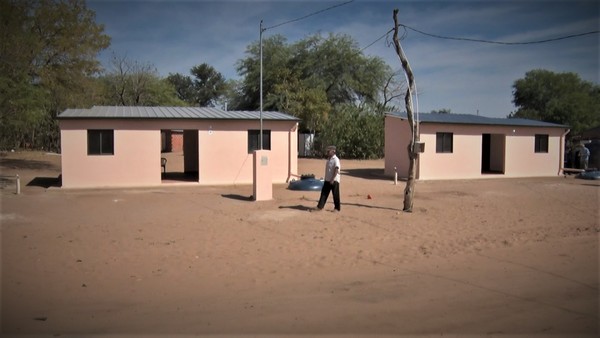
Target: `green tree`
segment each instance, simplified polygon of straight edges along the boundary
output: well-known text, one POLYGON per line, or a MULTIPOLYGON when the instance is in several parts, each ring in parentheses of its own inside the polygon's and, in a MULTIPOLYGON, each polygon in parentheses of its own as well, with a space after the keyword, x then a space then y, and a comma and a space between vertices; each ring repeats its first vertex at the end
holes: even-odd
POLYGON ((92 88, 97 84, 89 78, 100 71, 100 65, 96 58, 98 53, 109 46, 110 38, 103 33, 103 26, 96 24, 94 12, 87 9, 83 0, 23 0, 0 0, 0 148, 15 148, 26 146, 57 150, 59 146, 58 128, 55 118, 58 113, 68 107, 84 106, 90 103, 96 90, 92 88))
POLYGON ((226 82, 225 90, 223 95, 219 102, 225 109, 229 109, 229 107, 240 107, 242 99, 243 98, 241 80, 229 79, 226 82))
POLYGON ((327 145, 333 144, 337 146, 339 155, 344 158, 367 159, 383 158, 384 152, 384 115, 376 106, 368 106, 360 108, 353 105, 348 104, 336 107, 335 119, 329 119, 324 123, 324 127, 317 136, 315 143, 317 152, 324 150, 327 145))
POLYGON ((167 77, 167 81, 173 85, 175 89, 178 98, 183 101, 193 104, 195 102, 194 93, 194 87, 193 82, 190 76, 183 75, 179 73, 174 74, 170 73, 167 77))
POLYGON ((513 102, 518 109, 508 116, 532 119, 568 125, 571 127, 571 135, 578 135, 584 130, 600 125, 600 86, 582 80, 576 73, 555 73, 547 70, 537 69, 526 73, 525 78, 515 81, 513 88, 513 102))
MULTIPOLYGON (((317 34, 301 40, 294 44, 288 44, 284 37, 276 35, 263 40, 263 90, 264 96, 274 92, 275 86, 284 82, 298 80, 307 88, 315 88, 324 90, 331 105, 350 103, 358 104, 376 102, 381 88, 390 69, 382 59, 375 57, 367 57, 362 54, 357 44, 351 37, 344 35, 330 35, 326 38, 317 34)), ((258 43, 253 43, 247 49, 247 57, 238 62, 238 73, 244 78, 243 85, 243 93, 248 99, 243 109, 257 109, 259 101, 260 67, 259 48, 258 43)), ((271 109, 276 107, 265 107, 271 109)))
MULTIPOLYGON (((258 41, 248 46, 246 51, 247 57, 237 62, 237 71, 239 75, 243 77, 239 87, 239 92, 240 96, 235 100, 236 105, 233 109, 250 110, 258 110, 260 107, 260 47, 258 41)), ((290 71, 288 68, 288 63, 290 59, 290 49, 285 38, 280 35, 275 35, 263 40, 263 98, 274 90, 275 85, 284 81, 289 77, 290 71)), ((264 105, 264 110, 276 110, 276 107, 264 105)))
POLYGON ((292 114, 302 120, 301 129, 314 133, 322 127, 332 109, 331 105, 328 101, 325 91, 318 88, 310 88, 305 86, 296 78, 289 78, 291 79, 275 86, 272 93, 268 94, 266 101, 268 106, 276 107, 276 109, 292 114))
MULTIPOLYGON (((263 40, 263 110, 279 110, 290 113, 302 119, 300 129, 320 132, 329 118, 339 118, 335 115, 342 110, 338 108, 347 105, 361 107, 378 104, 381 98, 380 110, 384 109, 396 97, 393 91, 397 89, 397 83, 389 66, 379 58, 364 56, 355 41, 350 36, 329 34, 326 38, 317 33, 290 45, 283 36, 276 35, 263 40)), ((253 43, 247 49, 247 57, 238 62, 237 72, 243 77, 240 87, 241 100, 236 100, 236 109, 255 110, 259 108, 260 64, 260 49, 258 43, 253 43)))
POLYGON ((224 94, 226 89, 226 82, 221 73, 217 71, 211 66, 205 63, 195 66, 191 70, 191 74, 195 77, 193 80, 195 91, 195 103, 202 107, 207 106, 215 106, 216 104, 224 94))
POLYGON ((204 63, 193 67, 190 71, 193 77, 183 75, 179 73, 169 74, 167 80, 175 87, 178 97, 182 100, 192 105, 196 105, 201 107, 221 105, 228 93, 229 85, 221 73, 208 64, 204 63))

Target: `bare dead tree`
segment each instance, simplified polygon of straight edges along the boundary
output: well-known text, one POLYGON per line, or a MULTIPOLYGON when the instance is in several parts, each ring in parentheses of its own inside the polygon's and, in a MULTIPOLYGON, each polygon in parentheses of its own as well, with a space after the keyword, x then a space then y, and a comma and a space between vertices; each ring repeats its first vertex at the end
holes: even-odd
POLYGON ((127 61, 126 57, 117 56, 117 55, 113 53, 113 57, 111 63, 113 69, 111 79, 112 79, 111 84, 112 89, 114 89, 114 94, 119 102, 123 106, 127 105, 126 99, 127 79, 131 71, 131 67, 127 61))
POLYGON ((383 89, 383 109, 387 108, 388 104, 400 97, 401 97, 404 92, 404 83, 398 80, 397 77, 401 72, 399 69, 398 71, 394 71, 389 74, 386 79, 383 89))
POLYGON ((146 104, 147 100, 150 95, 150 83, 157 73, 156 69, 153 65, 141 63, 137 61, 128 59, 127 56, 119 56, 114 54, 111 62, 112 70, 107 77, 109 81, 110 95, 113 102, 125 106, 129 105, 138 106, 146 104))
POLYGON ((150 64, 143 64, 136 61, 133 64, 132 68, 131 79, 130 77, 132 96, 133 102, 135 106, 143 105, 147 98, 149 89, 149 83, 153 75, 157 73, 157 70, 150 64))
POLYGON ((405 103, 409 124, 411 131, 411 139, 408 146, 409 168, 408 178, 404 192, 404 206, 403 211, 412 213, 414 190, 416 175, 416 164, 418 157, 418 153, 415 147, 418 140, 418 127, 415 123, 412 107, 412 92, 415 88, 414 81, 414 76, 412 70, 399 42, 398 35, 398 21, 397 19, 398 9, 394 9, 393 13, 394 25, 394 30, 393 41, 395 46, 395 50, 400 59, 403 68, 408 78, 408 85, 405 96, 405 103))

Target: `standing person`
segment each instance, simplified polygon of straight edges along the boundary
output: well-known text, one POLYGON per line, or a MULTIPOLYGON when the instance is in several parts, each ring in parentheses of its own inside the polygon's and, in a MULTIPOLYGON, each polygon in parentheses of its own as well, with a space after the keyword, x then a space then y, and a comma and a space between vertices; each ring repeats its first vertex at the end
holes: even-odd
POLYGON ((580 148, 579 153, 581 169, 587 170, 588 168, 588 164, 590 153, 589 149, 582 143, 581 146, 581 150, 580 148))
POLYGON ((326 148, 327 154, 327 160, 326 164, 324 182, 319 201, 316 210, 319 211, 323 209, 331 191, 333 193, 334 205, 334 211, 337 212, 341 211, 340 194, 340 171, 341 167, 339 158, 336 155, 336 146, 329 146, 326 148))

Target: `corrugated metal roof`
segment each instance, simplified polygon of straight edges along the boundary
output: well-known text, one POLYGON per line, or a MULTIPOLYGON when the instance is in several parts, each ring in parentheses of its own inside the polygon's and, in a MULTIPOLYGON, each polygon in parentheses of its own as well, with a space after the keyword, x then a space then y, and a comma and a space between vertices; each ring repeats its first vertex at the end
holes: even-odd
MULTIPOLYGON (((95 106, 89 109, 67 109, 58 115, 58 119, 217 119, 240 120, 256 120, 260 119, 260 112, 256 111, 225 111, 219 108, 205 107, 149 107, 127 106, 95 106)), ((278 120, 299 121, 300 119, 284 113, 271 111, 263 111, 262 116, 263 120, 278 120)))
MULTIPOLYGON (((419 123, 431 123, 454 124, 488 125, 518 126, 541 127, 569 128, 567 125, 558 124, 534 120, 518 118, 492 118, 483 116, 463 114, 418 113, 419 123)), ((403 119, 407 119, 407 114, 404 112, 394 112, 387 114, 392 116, 399 117, 403 119)))

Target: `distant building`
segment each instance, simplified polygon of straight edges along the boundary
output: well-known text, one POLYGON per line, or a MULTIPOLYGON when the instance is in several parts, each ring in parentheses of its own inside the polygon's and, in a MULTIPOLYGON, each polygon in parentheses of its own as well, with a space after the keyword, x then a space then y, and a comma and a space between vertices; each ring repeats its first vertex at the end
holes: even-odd
MULTIPOLYGON (((66 188, 101 187, 156 186, 163 183, 161 153, 165 148, 166 131, 181 131, 184 172, 194 177, 193 181, 205 185, 251 184, 253 180, 253 151, 260 148, 260 114, 255 111, 225 111, 214 108, 182 107, 108 107, 96 106, 89 109, 67 109, 58 116, 61 138, 62 168, 62 185, 66 188)), ((281 112, 263 112, 263 149, 270 150, 269 162, 273 183, 284 183, 297 171, 298 141, 297 130, 299 119, 281 112)))
POLYGON ((179 152, 183 151, 183 130, 161 130, 161 152, 179 152))
MULTIPOLYGON (((445 179, 473 179, 477 178, 555 176, 562 173, 565 144, 565 137, 569 131, 568 126, 525 119, 491 118, 473 115, 453 114, 431 114, 419 113, 420 142, 424 142, 424 151, 420 154, 417 166, 417 178, 422 180, 445 179)), ((406 113, 392 113, 385 116, 385 175, 394 175, 394 166, 398 172, 399 177, 407 177, 409 168, 408 149, 411 133, 406 113)))

